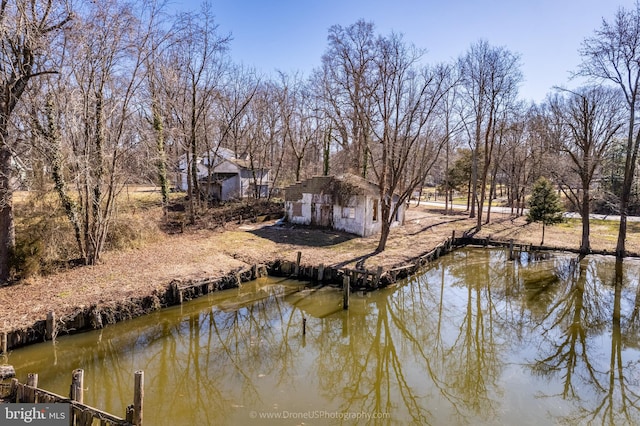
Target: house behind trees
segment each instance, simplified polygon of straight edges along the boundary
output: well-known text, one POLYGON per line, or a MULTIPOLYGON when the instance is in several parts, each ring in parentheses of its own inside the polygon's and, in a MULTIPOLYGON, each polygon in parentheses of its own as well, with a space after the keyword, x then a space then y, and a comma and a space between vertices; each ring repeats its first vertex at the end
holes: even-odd
MULTIPOLYGON (((198 182, 202 193, 213 200, 224 201, 235 199, 255 197, 256 198, 267 198, 270 185, 270 169, 252 167, 250 156, 236 156, 232 150, 224 148, 219 148, 200 157, 196 158, 198 182)), ((188 190, 187 174, 190 170, 190 166, 184 154, 179 160, 175 187, 183 191, 188 190)))
MULTIPOLYGON (((318 226, 339 230, 365 237, 377 234, 381 231, 380 191, 377 185, 358 176, 349 174, 339 176, 317 176, 295 184, 285 189, 285 216, 287 221, 294 224, 318 226)), ((392 225, 396 226, 404 222, 405 207, 401 206, 393 220, 392 225)), ((398 200, 398 196, 394 194, 392 208, 398 200)))

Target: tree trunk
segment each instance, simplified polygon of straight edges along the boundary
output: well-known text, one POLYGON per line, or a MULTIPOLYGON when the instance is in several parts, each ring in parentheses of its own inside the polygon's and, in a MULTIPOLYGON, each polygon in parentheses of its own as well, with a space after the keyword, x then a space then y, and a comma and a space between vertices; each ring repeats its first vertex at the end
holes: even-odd
POLYGON ((74 233, 80 256, 84 264, 87 262, 86 253, 82 238, 80 219, 78 215, 78 207, 75 201, 69 195, 67 191, 67 186, 64 175, 59 132, 57 123, 55 118, 53 102, 51 96, 47 96, 46 111, 47 121, 46 126, 43 130, 48 144, 48 148, 51 152, 51 173, 54 186, 63 207, 66 215, 74 229, 74 233))
POLYGON ((166 216, 167 212, 168 196, 169 191, 167 175, 166 159, 164 133, 162 119, 156 100, 154 98, 152 101, 153 128, 156 136, 156 143, 158 159, 157 166, 158 177, 160 186, 163 212, 166 216))
POLYGON ((580 255, 587 255, 590 251, 590 192, 588 188, 588 182, 583 182, 582 204, 581 206, 582 234, 580 250, 580 255))
POLYGON ((545 229, 545 224, 543 220, 542 225, 542 239, 540 244, 541 246, 544 245, 545 229))
POLYGON ((385 250, 388 237, 390 233, 390 224, 388 220, 383 220, 382 222, 380 240, 379 238, 379 243, 375 251, 377 253, 379 253, 385 250))
POLYGON ((329 128, 325 136, 323 146, 323 176, 329 176, 330 156, 331 131, 331 128, 329 128))
MULTIPOLYGON (((11 163, 12 154, 6 142, 0 145, 0 282, 6 282, 10 277, 11 256, 15 247, 15 234, 13 208, 13 190, 11 183, 12 168, 11 163)), ((3 140, 6 141, 7 137, 6 131, 2 131, 3 140)))
POLYGON ((391 217, 391 207, 388 201, 385 201, 384 197, 381 198, 381 233, 378 245, 375 251, 377 254, 385 250, 387 241, 390 233, 391 217))
POLYGON ((477 148, 473 150, 471 176, 469 190, 471 195, 470 208, 469 218, 475 218, 476 214, 475 210, 477 201, 477 192, 478 170, 478 157, 477 148))
POLYGON ((618 238, 616 248, 616 258, 624 258, 626 249, 625 245, 627 229, 627 218, 633 180, 635 174, 635 170, 640 142, 640 129, 637 134, 634 141, 633 132, 635 113, 635 103, 631 107, 630 127, 626 151, 625 169, 622 192, 620 200, 620 222, 618 238))

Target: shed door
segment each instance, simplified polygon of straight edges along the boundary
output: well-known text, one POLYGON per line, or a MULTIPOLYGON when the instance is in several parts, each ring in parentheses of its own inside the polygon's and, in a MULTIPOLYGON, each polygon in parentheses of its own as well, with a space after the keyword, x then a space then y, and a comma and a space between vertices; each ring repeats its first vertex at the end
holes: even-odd
POLYGON ((312 206, 312 212, 311 225, 321 226, 326 227, 331 227, 332 225, 333 206, 329 204, 313 203, 312 206))

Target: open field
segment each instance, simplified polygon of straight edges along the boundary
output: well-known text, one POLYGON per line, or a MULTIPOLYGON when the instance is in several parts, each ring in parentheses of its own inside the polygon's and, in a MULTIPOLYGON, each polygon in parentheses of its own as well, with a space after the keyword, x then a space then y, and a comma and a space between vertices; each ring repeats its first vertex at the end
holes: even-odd
MULTIPOLYGON (((186 229, 184 233, 170 233, 158 232, 143 243, 105 252, 100 265, 70 268, 47 276, 34 276, 10 286, 0 287, 0 332, 28 327, 36 321, 46 318, 47 312, 53 310, 60 318, 81 307, 94 305, 107 306, 135 297, 141 297, 166 288, 171 280, 206 277, 217 277, 249 265, 281 259, 295 260, 297 251, 302 251, 302 263, 316 265, 322 263, 329 266, 353 266, 361 260, 368 269, 399 266, 431 250, 455 231, 458 237, 475 226, 475 219, 468 219, 464 212, 458 211, 452 215, 444 215, 440 209, 423 205, 417 207, 413 204, 408 210, 405 226, 393 228, 385 252, 376 254, 377 237, 360 238, 344 233, 300 227, 277 226, 275 220, 259 223, 245 223, 227 222, 215 228, 186 229)), ((512 218, 505 214, 493 214, 491 222, 476 237, 508 240, 535 245, 540 243, 541 224, 526 224, 525 218, 512 218)), ((560 248, 579 248, 581 224, 573 219, 563 224, 546 228, 545 245, 560 248)), ((593 221, 591 242, 594 250, 614 251, 617 233, 617 222, 593 221)), ((627 250, 634 254, 640 253, 640 223, 630 223, 627 250)), ((133 215, 155 221, 163 220, 150 198, 148 209, 137 208, 133 215)))

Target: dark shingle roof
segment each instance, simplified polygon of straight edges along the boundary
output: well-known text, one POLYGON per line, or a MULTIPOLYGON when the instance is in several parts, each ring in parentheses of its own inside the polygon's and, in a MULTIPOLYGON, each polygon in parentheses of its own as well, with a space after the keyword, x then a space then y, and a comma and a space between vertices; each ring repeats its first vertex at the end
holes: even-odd
POLYGON ((320 194, 331 194, 337 204, 342 204, 342 198, 348 195, 370 195, 374 196, 379 194, 379 187, 374 183, 370 182, 363 178, 352 174, 346 174, 339 176, 316 176, 306 180, 297 183, 285 188, 285 201, 296 201, 302 199, 303 193, 320 194))

